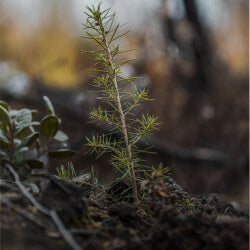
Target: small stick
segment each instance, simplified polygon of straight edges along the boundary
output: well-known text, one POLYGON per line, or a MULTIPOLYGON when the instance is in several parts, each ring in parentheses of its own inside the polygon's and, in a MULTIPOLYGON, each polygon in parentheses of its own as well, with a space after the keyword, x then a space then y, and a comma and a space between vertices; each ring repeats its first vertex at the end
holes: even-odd
POLYGON ((48 230, 54 230, 51 228, 48 228, 52 226, 52 225, 47 226, 38 218, 34 215, 25 211, 25 210, 14 204, 7 199, 5 198, 1 199, 1 203, 2 202, 14 210, 19 214, 32 222, 37 225, 48 230))
POLYGON ((14 178, 15 179, 15 183, 20 189, 24 195, 39 211, 48 216, 50 216, 53 221, 57 227, 62 236, 65 240, 70 246, 73 250, 83 250, 83 249, 74 239, 69 231, 68 231, 58 215, 57 214, 55 210, 50 210, 41 205, 29 192, 22 183, 19 178, 18 174, 13 168, 10 164, 5 164, 6 168, 10 171, 14 178))

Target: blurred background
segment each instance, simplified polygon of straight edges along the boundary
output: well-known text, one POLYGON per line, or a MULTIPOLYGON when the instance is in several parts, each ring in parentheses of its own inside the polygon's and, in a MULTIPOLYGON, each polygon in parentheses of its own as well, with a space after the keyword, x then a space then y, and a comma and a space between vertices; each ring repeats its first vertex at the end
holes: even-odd
MULTIPOLYGON (((137 112, 148 112, 158 115, 163 123, 159 131, 155 133, 150 142, 154 145, 157 155, 148 157, 149 164, 158 164, 162 162, 170 168, 173 178, 183 187, 194 194, 217 193, 224 199, 243 209, 248 209, 249 119, 249 84, 249 16, 248 0, 135 0, 119 1, 103 0, 103 7, 111 7, 117 14, 117 22, 126 23, 126 28, 133 30, 119 42, 125 48, 140 48, 135 52, 126 55, 138 58, 134 63, 123 68, 124 75, 133 76, 142 76, 141 80, 136 83, 138 87, 150 89, 150 96, 156 100, 141 107, 137 112)), ((0 98, 6 100, 14 107, 28 107, 42 110, 42 95, 48 95, 53 102, 56 110, 63 122, 62 126, 70 136, 70 146, 81 152, 72 161, 78 173, 89 171, 92 165, 98 170, 100 179, 104 184, 113 174, 108 165, 108 158, 97 161, 92 157, 85 154, 87 149, 83 146, 85 137, 97 132, 101 133, 108 128, 89 123, 88 113, 95 104, 96 95, 90 92, 91 76, 85 70, 93 67, 93 58, 79 51, 94 48, 90 42, 80 37, 84 32, 81 24, 86 20, 83 13, 87 4, 96 4, 98 1, 74 0, 0 0, 0 98)), ((61 162, 51 162, 49 168, 53 174, 61 162)))

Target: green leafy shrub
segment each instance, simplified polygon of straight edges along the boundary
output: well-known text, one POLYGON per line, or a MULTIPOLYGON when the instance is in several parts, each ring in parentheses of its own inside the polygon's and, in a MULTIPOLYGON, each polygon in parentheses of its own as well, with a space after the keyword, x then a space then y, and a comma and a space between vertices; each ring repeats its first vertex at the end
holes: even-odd
POLYGON ((93 136, 93 139, 87 138, 87 144, 90 148, 90 153, 96 152, 99 158, 104 153, 111 152, 111 162, 114 168, 122 174, 121 179, 129 180, 132 185, 134 202, 138 202, 138 192, 137 187, 140 171, 145 171, 146 166, 141 164, 139 156, 141 152, 149 152, 148 149, 143 150, 138 148, 138 143, 142 140, 147 139, 158 126, 157 117, 142 114, 140 117, 132 112, 138 106, 140 102, 152 100, 148 96, 148 90, 138 90, 133 84, 137 77, 125 78, 122 75, 122 66, 135 59, 119 60, 119 56, 127 51, 121 49, 116 40, 128 33, 126 32, 120 33, 121 24, 115 24, 115 13, 111 13, 109 9, 101 10, 101 3, 97 8, 93 7, 87 7, 88 11, 86 12, 87 20, 84 26, 86 33, 84 38, 93 40, 99 47, 96 51, 83 51, 83 53, 88 53, 95 56, 96 64, 101 66, 91 71, 96 72, 93 85, 98 88, 100 94, 98 99, 102 101, 107 108, 99 107, 94 109, 90 114, 91 118, 95 121, 106 123, 112 127, 111 132, 107 134, 93 136), (135 88, 130 92, 123 89, 127 84, 135 88), (114 139, 114 133, 120 133, 121 139, 114 139))
POLYGON ((44 165, 41 159, 44 155, 48 155, 50 157, 54 157, 58 158, 72 156, 75 152, 69 149, 49 150, 49 143, 53 140, 64 142, 68 140, 68 136, 60 130, 60 120, 56 115, 52 104, 48 97, 44 96, 43 98, 45 103, 48 114, 39 122, 34 120, 36 114, 36 110, 25 109, 15 110, 11 109, 4 101, 0 101, 0 166, 3 166, 5 162, 10 163, 20 175, 25 176, 30 174, 32 169, 41 169, 44 165))

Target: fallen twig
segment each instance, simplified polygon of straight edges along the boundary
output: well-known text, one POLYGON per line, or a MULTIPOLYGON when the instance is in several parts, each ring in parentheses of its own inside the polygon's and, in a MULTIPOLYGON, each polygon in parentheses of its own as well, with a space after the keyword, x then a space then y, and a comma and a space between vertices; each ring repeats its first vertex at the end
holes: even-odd
POLYGON ((19 176, 17 173, 10 164, 5 164, 6 167, 10 172, 13 176, 15 180, 15 183, 20 189, 24 195, 39 211, 48 216, 52 219, 62 236, 65 240, 70 246, 73 250, 81 250, 83 249, 74 239, 71 234, 66 228, 60 218, 57 214, 55 210, 51 210, 46 208, 39 203, 29 192, 22 183, 19 178, 19 176))
POLYGON ((32 222, 37 225, 41 227, 46 229, 47 230, 53 230, 55 229, 50 226, 52 225, 45 225, 45 224, 41 219, 34 215, 28 212, 21 208, 22 207, 17 206, 7 199, 6 198, 2 198, 1 201, 2 202, 6 205, 14 210, 19 214, 32 222))
POLYGON ((0 187, 2 192, 2 188, 6 188, 12 190, 12 191, 17 190, 17 187, 10 184, 14 183, 13 182, 5 180, 0 179, 0 187))

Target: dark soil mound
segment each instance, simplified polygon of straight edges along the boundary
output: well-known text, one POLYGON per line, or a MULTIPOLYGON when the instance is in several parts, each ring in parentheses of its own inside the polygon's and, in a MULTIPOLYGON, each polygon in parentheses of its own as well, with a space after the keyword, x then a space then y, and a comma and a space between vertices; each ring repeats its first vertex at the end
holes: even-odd
MULTIPOLYGON (((158 249, 200 249, 248 249, 248 214, 235 210, 233 206, 222 201, 215 195, 196 197, 187 193, 170 178, 166 182, 151 186, 146 182, 143 192, 145 197, 140 209, 131 203, 124 202, 121 195, 119 196, 120 202, 115 202, 111 197, 87 184, 78 185, 51 177, 32 179, 32 184, 25 183, 32 193, 45 207, 56 210, 65 225, 83 249, 93 250, 106 249, 110 250, 127 249, 142 250, 158 249)), ((1 249, 63 249, 70 249, 58 232, 50 219, 37 211, 21 193, 14 184, 2 180, 1 185, 2 198, 1 209, 1 249)), ((126 186, 122 182, 120 186, 126 186)))

